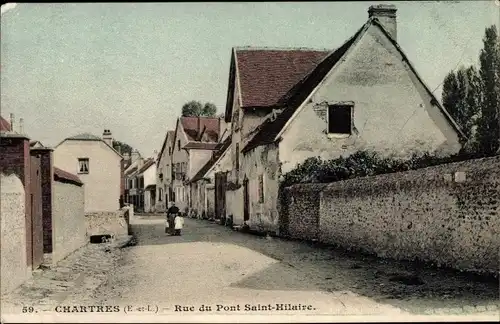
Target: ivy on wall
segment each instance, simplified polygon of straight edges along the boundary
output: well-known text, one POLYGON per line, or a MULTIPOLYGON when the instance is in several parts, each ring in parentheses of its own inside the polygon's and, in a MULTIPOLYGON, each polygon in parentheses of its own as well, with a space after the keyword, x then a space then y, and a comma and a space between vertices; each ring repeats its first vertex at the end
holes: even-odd
POLYGON ((399 159, 392 157, 383 157, 375 152, 367 151, 359 151, 347 157, 342 157, 331 160, 323 160, 318 157, 309 158, 292 170, 284 175, 284 179, 281 183, 281 188, 287 187, 299 183, 326 183, 350 179, 358 177, 371 176, 396 172, 401 172, 448 163, 464 161, 470 159, 482 157, 476 154, 472 154, 460 153, 445 157, 439 157, 430 153, 416 154, 407 159, 399 159))

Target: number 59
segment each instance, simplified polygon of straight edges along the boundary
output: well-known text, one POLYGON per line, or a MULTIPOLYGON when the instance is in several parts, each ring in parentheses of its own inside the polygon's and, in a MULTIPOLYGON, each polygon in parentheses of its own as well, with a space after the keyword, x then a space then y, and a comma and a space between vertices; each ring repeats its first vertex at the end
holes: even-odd
POLYGON ((26 307, 28 306, 23 306, 22 311, 22 313, 30 313, 34 312, 34 308, 32 306, 26 307))

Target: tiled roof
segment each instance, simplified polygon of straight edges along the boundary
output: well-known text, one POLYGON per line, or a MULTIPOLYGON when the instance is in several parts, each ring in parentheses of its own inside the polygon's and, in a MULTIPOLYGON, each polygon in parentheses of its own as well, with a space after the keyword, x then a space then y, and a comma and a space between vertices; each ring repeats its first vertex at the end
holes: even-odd
POLYGON ((0 131, 7 132, 11 131, 11 126, 9 122, 2 117, 0 115, 0 131))
POLYGON ((60 182, 71 183, 82 187, 83 183, 77 175, 68 172, 60 169, 56 167, 53 167, 54 171, 54 180, 60 182))
POLYGON ((231 142, 231 136, 228 136, 222 143, 218 143, 216 152, 212 157, 195 175, 190 181, 191 183, 202 179, 206 174, 218 160, 230 146, 231 142))
POLYGON ((190 142, 183 146, 184 149, 196 149, 211 150, 215 150, 218 144, 219 143, 215 143, 197 142, 190 142))
POLYGON ((241 152, 245 153, 258 146, 272 143, 294 113, 312 91, 325 77, 330 70, 341 60, 344 55, 354 43, 357 38, 373 24, 378 26, 399 51, 410 68, 414 73, 432 98, 434 98, 433 103, 438 106, 455 130, 461 136, 465 136, 456 123, 450 116, 448 112, 442 107, 432 93, 420 78, 402 50, 397 43, 387 32, 377 19, 370 19, 347 41, 339 48, 331 53, 320 63, 314 69, 314 70, 299 82, 285 95, 281 99, 278 105, 285 107, 282 113, 277 116, 273 122, 269 118, 260 126, 258 131, 254 137, 249 141, 241 152))
POLYGON ((91 140, 99 141, 103 140, 99 137, 89 133, 84 133, 69 137, 65 139, 67 140, 91 140))
POLYGON ((241 93, 242 107, 268 107, 278 104, 279 99, 284 95, 326 57, 329 52, 325 50, 299 49, 268 49, 236 48, 235 52, 237 68, 241 93))
POLYGON ((219 118, 207 117, 180 117, 180 121, 183 128, 187 136, 189 141, 198 141, 198 137, 205 127, 205 132, 201 141, 206 142, 217 142, 219 138, 219 131, 220 123, 219 118))

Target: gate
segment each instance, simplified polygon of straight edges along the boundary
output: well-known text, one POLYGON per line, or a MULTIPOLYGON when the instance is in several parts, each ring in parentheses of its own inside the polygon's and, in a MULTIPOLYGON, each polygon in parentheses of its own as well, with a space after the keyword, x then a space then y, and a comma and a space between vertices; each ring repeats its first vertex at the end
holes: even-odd
POLYGON ((215 219, 225 220, 226 215, 226 195, 227 177, 227 173, 223 172, 219 172, 215 174, 215 219))
POLYGON ((33 269, 37 268, 42 264, 44 255, 43 248, 43 218, 42 213, 43 209, 42 202, 42 193, 41 170, 41 159, 40 155, 32 155, 30 158, 30 169, 31 177, 30 186, 31 214, 31 251, 28 251, 28 257, 31 258, 31 262, 33 269))

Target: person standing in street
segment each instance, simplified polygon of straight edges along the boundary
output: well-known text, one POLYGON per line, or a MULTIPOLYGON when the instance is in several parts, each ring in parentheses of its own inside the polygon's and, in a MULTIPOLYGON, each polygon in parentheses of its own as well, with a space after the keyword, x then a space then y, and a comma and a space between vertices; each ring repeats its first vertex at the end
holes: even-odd
POLYGON ((165 231, 171 235, 174 235, 175 233, 175 225, 174 221, 176 216, 179 215, 179 209, 176 205, 175 207, 175 202, 173 202, 172 201, 171 206, 167 211, 167 218, 168 226, 165 231))
POLYGON ((174 235, 177 236, 181 236, 181 231, 183 227, 184 220, 182 216, 179 214, 177 214, 174 220, 174 229, 175 227, 174 235))

